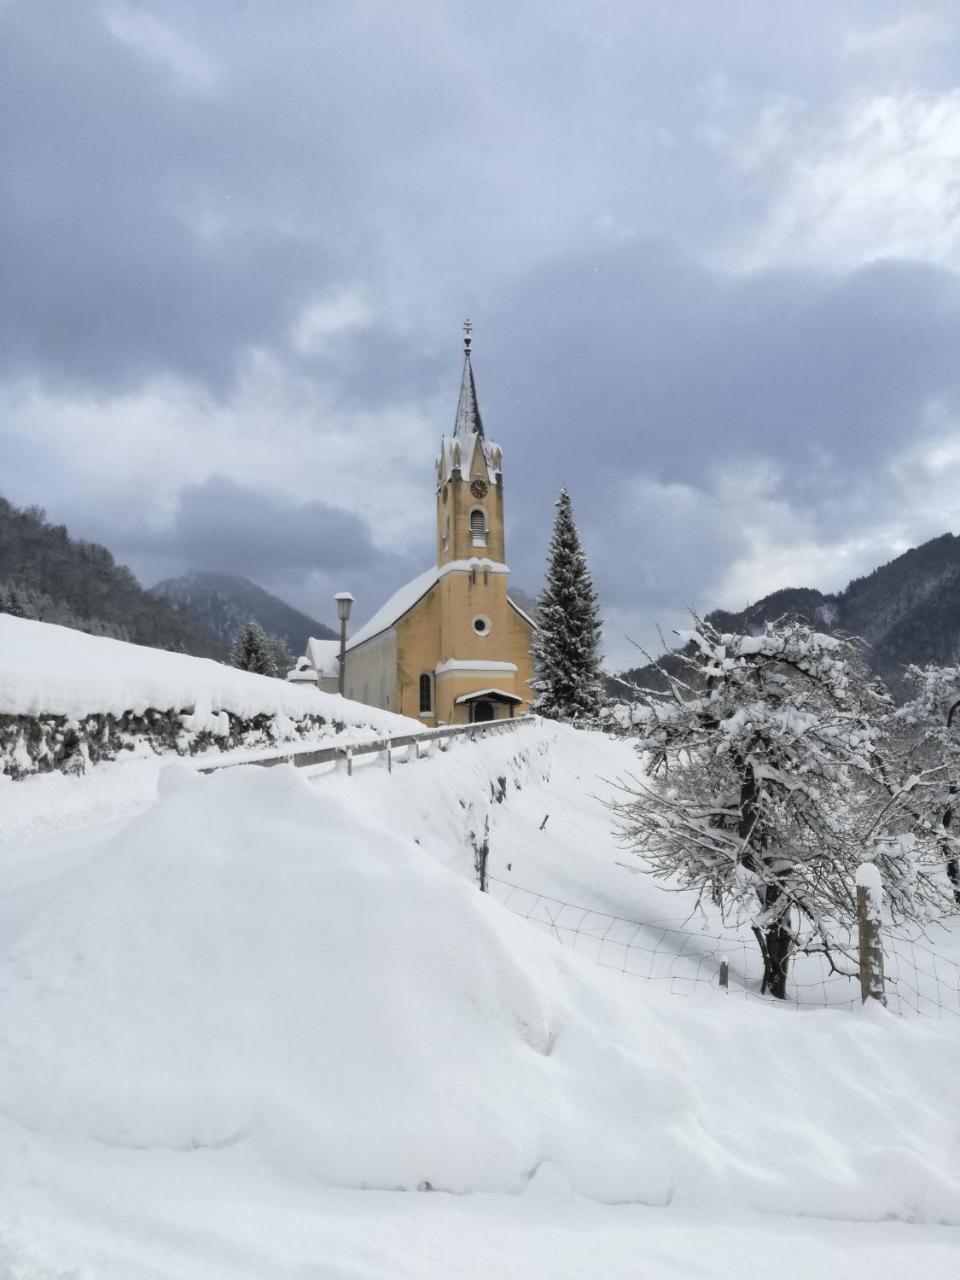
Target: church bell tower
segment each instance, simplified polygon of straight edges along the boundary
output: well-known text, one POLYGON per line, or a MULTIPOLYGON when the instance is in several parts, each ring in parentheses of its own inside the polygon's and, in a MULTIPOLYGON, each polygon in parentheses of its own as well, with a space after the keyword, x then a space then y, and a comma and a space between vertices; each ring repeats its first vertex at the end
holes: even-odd
POLYGON ((439 596, 440 661, 436 669, 438 702, 445 720, 493 718, 505 714, 511 715, 528 701, 530 622, 508 598, 509 570, 505 561, 503 450, 487 437, 479 407, 472 358, 472 325, 464 323, 463 367, 453 435, 443 438, 437 465, 436 504, 436 556, 439 596))
POLYGON ((464 323, 464 360, 456 418, 452 437, 443 439, 438 466, 437 501, 437 562, 439 566, 482 557, 502 565, 505 559, 503 512, 502 448, 487 440, 479 408, 471 354, 472 328, 469 320, 464 323))

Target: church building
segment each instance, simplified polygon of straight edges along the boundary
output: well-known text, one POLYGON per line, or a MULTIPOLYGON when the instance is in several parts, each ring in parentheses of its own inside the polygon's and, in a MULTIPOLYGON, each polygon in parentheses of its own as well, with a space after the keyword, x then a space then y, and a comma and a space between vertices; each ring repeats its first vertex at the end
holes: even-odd
POLYGON ((531 698, 533 621, 509 598, 504 533, 503 451, 499 445, 487 439, 478 404, 471 354, 470 322, 464 325, 464 364, 453 436, 443 438, 436 466, 436 564, 402 588, 348 641, 345 670, 345 696, 416 718, 427 724, 470 723, 509 717, 524 712, 531 698))

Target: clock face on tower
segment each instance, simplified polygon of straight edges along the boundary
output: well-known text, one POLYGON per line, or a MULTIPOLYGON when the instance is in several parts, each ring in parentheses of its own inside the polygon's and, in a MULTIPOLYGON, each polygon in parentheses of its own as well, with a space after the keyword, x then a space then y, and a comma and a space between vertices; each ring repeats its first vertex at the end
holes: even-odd
POLYGON ((483 499, 486 495, 488 490, 486 482, 479 478, 473 480, 470 487, 470 491, 474 498, 478 499, 483 499))

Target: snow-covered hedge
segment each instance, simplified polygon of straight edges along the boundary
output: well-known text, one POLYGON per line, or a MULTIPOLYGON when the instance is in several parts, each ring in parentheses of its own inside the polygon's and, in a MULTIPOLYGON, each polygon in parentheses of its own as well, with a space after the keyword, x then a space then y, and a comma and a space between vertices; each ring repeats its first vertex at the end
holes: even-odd
POLYGON ((191 755, 207 750, 229 750, 307 741, 342 733, 363 736, 408 733, 420 727, 416 722, 307 687, 241 671, 213 661, 97 637, 65 628, 0 614, 0 772, 16 778, 54 769, 84 770, 87 763, 114 759, 126 751, 191 755))

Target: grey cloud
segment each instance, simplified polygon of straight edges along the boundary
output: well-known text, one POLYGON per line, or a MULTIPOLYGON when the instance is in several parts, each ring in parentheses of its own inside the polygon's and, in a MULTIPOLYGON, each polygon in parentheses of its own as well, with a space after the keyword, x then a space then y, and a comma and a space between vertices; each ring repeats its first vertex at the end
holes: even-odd
POLYGON ((331 615, 331 593, 342 588, 354 591, 360 620, 373 613, 386 596, 424 566, 399 554, 375 548, 366 522, 354 513, 319 502, 297 502, 282 494, 239 484, 222 475, 213 475, 201 484, 189 485, 180 492, 172 520, 161 523, 138 519, 129 501, 92 511, 61 505, 50 517, 66 522, 72 534, 105 543, 120 562, 129 564, 146 585, 194 567, 246 576, 322 620, 331 615))
MULTIPOLYGON (((829 98, 853 72, 837 53, 846 29, 879 24, 898 10, 885 2, 793 7, 746 0, 732 6, 606 3, 586 22, 581 10, 494 3, 477 12, 468 6, 315 4, 294 0, 282 7, 228 2, 135 7, 185 35, 220 71, 209 95, 184 94, 175 77, 110 35, 99 4, 14 0, 0 11, 0 122, 5 174, 0 213, 5 265, 0 307, 0 352, 8 367, 110 387, 159 372, 180 372, 221 388, 249 343, 284 346, 286 328, 306 299, 331 284, 370 280, 390 299, 410 358, 532 260, 583 240, 585 229, 608 216, 617 227, 664 228, 698 249, 739 223, 765 192, 762 170, 750 177, 712 139, 711 130, 735 134, 772 93, 829 98)), ((409 381, 409 361, 376 365, 368 386, 402 391, 409 381)))
POLYGON ((179 555, 183 564, 247 576, 323 621, 331 616, 330 598, 335 590, 350 589, 357 598, 357 619, 364 622, 396 587, 424 566, 399 555, 375 548, 366 521, 352 513, 318 501, 298 503, 279 495, 236 484, 223 476, 213 476, 201 485, 190 486, 181 493, 175 522, 168 536, 168 550, 179 555))
MULTIPOLYGON (((0 362, 7 376, 109 392, 156 375, 185 375, 223 394, 249 346, 265 347, 327 407, 442 406, 436 429, 449 428, 456 402, 457 326, 466 311, 476 320, 476 363, 486 423, 506 448, 510 562, 521 585, 539 585, 556 489, 568 482, 605 597, 622 606, 702 599, 722 567, 743 552, 743 531, 669 493, 648 510, 620 513, 613 498, 624 475, 707 490, 711 470, 768 458, 783 468, 783 498, 811 515, 827 540, 866 520, 890 457, 925 431, 928 402, 957 407, 960 294, 953 274, 906 263, 878 264, 847 276, 773 272, 733 277, 704 265, 731 232, 742 232, 763 209, 778 175, 734 162, 730 148, 769 102, 785 98, 815 110, 889 87, 890 50, 844 55, 845 34, 895 20, 904 10, 893 0, 704 3, 601 3, 592 11, 554 5, 312 4, 164 3, 151 10, 203 50, 218 72, 209 93, 187 93, 165 69, 112 38, 95 3, 12 2, 0 7, 0 238, 0 362), (375 318, 306 356, 290 350, 289 328, 310 298, 358 283, 369 288, 375 318)), ((82 492, 72 498, 80 525, 141 565, 222 567, 286 589, 302 603, 329 568, 378 598, 422 565, 376 554, 363 520, 319 503, 298 505, 217 477, 200 484, 187 456, 176 522, 156 535, 86 509, 82 492)), ((909 86, 954 85, 958 27, 951 5, 930 5, 949 35, 909 60, 909 86)), ((43 503, 61 463, 0 441, 0 478, 43 503)), ((423 503, 431 503, 430 457, 423 458, 423 503)))
POLYGON ((200 566, 242 573, 255 578, 259 575, 276 576, 280 571, 295 575, 322 567, 326 571, 346 572, 366 569, 378 558, 366 525, 360 517, 318 501, 297 503, 278 495, 239 485, 224 476, 213 476, 203 483, 183 489, 171 535, 171 546, 200 566))
POLYGON ((768 457, 784 464, 784 491, 814 503, 854 478, 881 468, 892 454, 927 430, 925 413, 933 397, 951 406, 960 402, 960 371, 954 356, 960 342, 960 280, 950 272, 907 264, 881 263, 844 277, 768 273, 745 279, 708 271, 662 245, 645 243, 554 262, 527 278, 486 317, 477 363, 488 423, 503 436, 518 474, 548 473, 555 486, 566 476, 593 476, 596 503, 617 475, 640 472, 659 480, 696 483, 717 469, 768 457))

